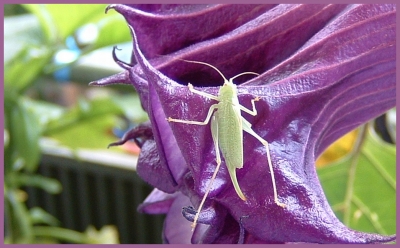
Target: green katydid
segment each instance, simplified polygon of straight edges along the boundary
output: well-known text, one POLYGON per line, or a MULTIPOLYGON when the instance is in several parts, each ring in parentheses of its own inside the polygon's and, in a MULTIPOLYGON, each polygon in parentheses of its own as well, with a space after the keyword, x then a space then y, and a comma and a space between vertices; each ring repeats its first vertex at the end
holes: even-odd
POLYGON ((285 205, 278 200, 278 196, 275 181, 269 149, 267 141, 262 138, 253 131, 249 122, 241 116, 241 110, 254 116, 258 114, 254 102, 259 100, 258 96, 251 100, 252 111, 239 104, 237 93, 237 88, 232 80, 245 74, 260 75, 253 72, 243 72, 227 80, 223 74, 215 67, 209 64, 203 62, 183 60, 187 62, 206 65, 214 69, 223 77, 224 83, 217 96, 194 89, 190 82, 188 85, 190 92, 200 95, 204 97, 218 101, 218 103, 211 105, 206 118, 203 122, 197 121, 174 119, 170 117, 166 119, 170 122, 176 122, 197 125, 207 125, 211 118, 211 131, 216 153, 216 159, 217 165, 210 182, 207 188, 194 219, 192 226, 193 229, 196 225, 200 212, 221 164, 220 149, 225 160, 235 191, 242 200, 247 200, 239 186, 236 176, 236 168, 243 168, 243 130, 250 134, 258 140, 265 146, 267 154, 267 158, 271 175, 275 203, 283 208, 285 205))

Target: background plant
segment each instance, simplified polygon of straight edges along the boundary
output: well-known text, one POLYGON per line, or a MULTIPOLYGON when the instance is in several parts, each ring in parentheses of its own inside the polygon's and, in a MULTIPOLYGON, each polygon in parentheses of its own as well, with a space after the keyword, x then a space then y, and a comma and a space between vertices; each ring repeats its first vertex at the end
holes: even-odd
MULTIPOLYGON (((129 40, 129 33, 123 28, 123 19, 116 14, 104 15, 105 5, 84 5, 62 4, 53 5, 35 4, 30 5, 6 5, 4 9, 15 9, 23 13, 32 13, 39 19, 40 27, 32 27, 27 23, 26 28, 13 33, 12 36, 5 37, 6 49, 13 50, 13 56, 6 58, 4 70, 4 117, 4 178, 5 214, 5 243, 34 243, 61 242, 84 243, 118 243, 118 234, 114 227, 104 227, 100 232, 90 226, 84 234, 59 227, 60 222, 41 208, 28 209, 25 203, 28 196, 23 190, 24 187, 31 186, 40 188, 51 194, 57 194, 63 189, 57 180, 36 174, 41 156, 41 138, 45 136, 55 139, 61 144, 73 148, 104 148, 115 139, 112 134, 106 135, 119 121, 118 115, 132 116, 132 110, 127 110, 126 104, 137 101, 133 94, 120 97, 112 93, 104 97, 89 99, 81 97, 77 105, 68 107, 50 102, 43 97, 43 82, 50 78, 55 78, 62 81, 65 74, 80 57, 102 47, 129 40), (79 41, 79 32, 90 27, 95 34, 90 41, 79 41), (61 52, 73 55, 61 64, 57 59, 61 52), (88 136, 95 137, 89 142, 83 142, 88 136), (71 42, 76 46, 71 48, 71 42)), ((142 118, 140 112, 133 117, 142 118)))

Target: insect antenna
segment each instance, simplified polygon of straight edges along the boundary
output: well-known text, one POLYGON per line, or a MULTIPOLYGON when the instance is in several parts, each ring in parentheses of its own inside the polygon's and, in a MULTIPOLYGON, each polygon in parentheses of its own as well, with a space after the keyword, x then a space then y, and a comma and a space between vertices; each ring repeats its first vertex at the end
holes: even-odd
MULTIPOLYGON (((196 61, 186 60, 180 59, 183 61, 191 63, 194 63, 206 65, 212 68, 218 72, 226 82, 228 81, 225 76, 224 76, 220 70, 219 70, 214 66, 210 64, 204 62, 196 61)), ((231 82, 236 78, 243 75, 250 74, 259 76, 260 74, 253 72, 243 72, 231 78, 230 79, 229 81, 231 82)))
POLYGON ((234 81, 232 80, 238 77, 243 75, 250 74, 259 76, 260 74, 253 72, 245 72, 241 73, 229 79, 232 81, 234 81))
POLYGON ((191 63, 194 63, 206 65, 212 68, 218 72, 222 77, 225 80, 223 81, 228 81, 225 76, 224 76, 220 70, 219 70, 214 66, 210 64, 204 62, 196 61, 187 60, 181 59, 183 61, 191 63))

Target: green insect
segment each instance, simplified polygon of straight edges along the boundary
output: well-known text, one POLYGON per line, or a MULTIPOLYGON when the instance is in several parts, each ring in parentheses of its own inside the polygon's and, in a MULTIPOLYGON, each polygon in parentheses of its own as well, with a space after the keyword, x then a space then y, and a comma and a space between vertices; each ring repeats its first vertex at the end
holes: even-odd
POLYGON ((241 110, 253 116, 257 115, 257 111, 254 103, 260 99, 257 97, 251 100, 252 111, 239 104, 237 93, 237 88, 233 81, 233 79, 246 74, 260 75, 253 72, 247 72, 241 73, 227 80, 223 74, 215 67, 209 64, 203 62, 183 60, 187 62, 206 65, 214 69, 223 77, 224 83, 219 91, 218 96, 213 95, 194 89, 190 83, 188 87, 192 93, 211 99, 218 101, 218 103, 211 105, 206 118, 203 122, 199 121, 195 121, 166 118, 170 122, 177 122, 187 124, 200 125, 204 125, 208 124, 211 118, 211 131, 216 153, 216 159, 217 165, 210 182, 207 188, 194 219, 192 229, 196 226, 200 212, 211 188, 221 163, 220 150, 224 158, 235 190, 239 197, 245 202, 246 198, 240 188, 236 176, 236 169, 243 167, 243 130, 250 134, 262 143, 266 148, 268 163, 272 181, 275 204, 285 208, 285 204, 281 203, 278 198, 273 169, 269 151, 268 142, 262 138, 253 131, 249 122, 241 116, 241 110))

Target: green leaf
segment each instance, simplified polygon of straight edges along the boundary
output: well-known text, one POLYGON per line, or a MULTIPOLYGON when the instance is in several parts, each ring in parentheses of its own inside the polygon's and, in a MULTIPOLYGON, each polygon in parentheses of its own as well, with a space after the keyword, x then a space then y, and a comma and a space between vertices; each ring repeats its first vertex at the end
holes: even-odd
POLYGON ((39 207, 34 207, 29 210, 29 211, 32 224, 45 224, 53 226, 57 226, 60 224, 59 220, 41 208, 39 207))
POLYGON ((33 233, 31 220, 29 217, 29 213, 24 202, 18 196, 18 190, 5 189, 4 195, 5 197, 5 213, 7 217, 8 226, 8 240, 12 243, 30 243, 33 237, 33 233))
POLYGON ((16 170, 22 167, 28 171, 31 172, 35 171, 38 165, 41 154, 39 144, 39 140, 42 130, 38 120, 32 111, 29 110, 27 106, 22 103, 21 98, 15 99, 8 99, 7 104, 5 101, 5 113, 7 116, 7 126, 9 133, 9 144, 8 148, 10 151, 11 158, 5 158, 5 161, 13 161, 13 163, 5 166, 12 170, 11 165, 16 170), (21 165, 17 168, 15 167, 17 162, 21 165))
POLYGON ((8 185, 12 185, 15 188, 19 188, 25 186, 29 186, 36 187, 40 188, 49 193, 54 194, 60 193, 62 190, 62 186, 60 182, 55 179, 50 178, 42 176, 43 175, 33 174, 28 174, 16 172, 14 173, 8 173, 6 181, 8 185))
POLYGON ((29 99, 31 98, 24 97, 22 100, 26 106, 30 106, 30 109, 37 117, 41 126, 45 126, 51 121, 55 121, 59 119, 65 112, 65 108, 64 108, 59 105, 44 101, 29 99))
POLYGON ((99 34, 95 43, 93 49, 95 49, 112 45, 125 42, 131 41, 131 35, 127 26, 126 27, 126 22, 122 15, 116 15, 116 13, 112 13, 108 12, 106 17, 100 20, 97 24, 99 30, 99 34))
POLYGON ((49 13, 44 4, 23 4, 22 6, 37 17, 39 21, 45 37, 46 42, 44 43, 54 44, 57 38, 58 33, 55 25, 50 14, 49 13))
POLYGON ((51 55, 50 51, 44 47, 35 47, 31 45, 27 46, 23 49, 5 65, 5 73, 4 78, 5 88, 6 92, 13 90, 19 94, 31 85, 34 81, 42 72, 45 65, 50 61, 51 55))
POLYGON ((118 238, 118 233, 117 229, 113 226, 105 226, 99 231, 90 226, 88 228, 84 233, 81 233, 76 231, 58 227, 36 226, 32 228, 35 237, 41 237, 54 238, 61 241, 65 241, 70 243, 85 244, 115 244, 119 243, 118 238))
POLYGON ((124 115, 130 120, 136 123, 141 123, 147 120, 148 120, 148 115, 143 109, 141 106, 140 97, 136 94, 125 94, 127 95, 122 95, 115 99, 116 104, 124 111, 124 115))
POLYGON ((15 56, 19 54, 22 50, 29 46, 36 47, 42 47, 46 40, 42 29, 37 21, 32 19, 32 15, 25 15, 21 16, 6 17, 4 20, 4 63, 8 64, 11 59, 15 56))
POLYGON ((111 129, 117 124, 117 118, 116 116, 123 113, 121 109, 112 98, 101 98, 89 102, 81 100, 79 105, 62 115, 58 120, 50 122, 46 131, 45 135, 56 139, 63 145, 73 148, 86 148, 93 149, 106 148, 108 144, 115 141, 115 137, 111 133, 111 129))
POLYGON ((64 228, 59 227, 39 226, 34 226, 33 229, 33 235, 37 238, 48 238, 55 239, 60 241, 64 241, 70 243, 76 243, 78 244, 87 243, 87 238, 85 234, 72 230, 64 228))
POLYGON ((43 28, 50 43, 55 43, 57 39, 64 41, 68 36, 73 34, 76 29, 88 23, 97 21, 104 16, 104 12, 107 5, 105 4, 27 4, 23 6, 38 17, 43 28))
POLYGON ((87 235, 88 243, 95 244, 119 244, 119 242, 118 231, 116 227, 112 225, 105 225, 107 226, 103 226, 100 230, 96 230, 93 226, 90 226, 86 229, 85 234, 87 235))
POLYGON ((358 152, 353 153, 342 160, 317 170, 326 196, 336 215, 348 226, 353 229, 367 232, 371 232, 383 234, 392 234, 396 232, 396 182, 395 178, 396 172, 396 146, 385 143, 377 137, 371 127, 369 127, 361 148, 358 152))

